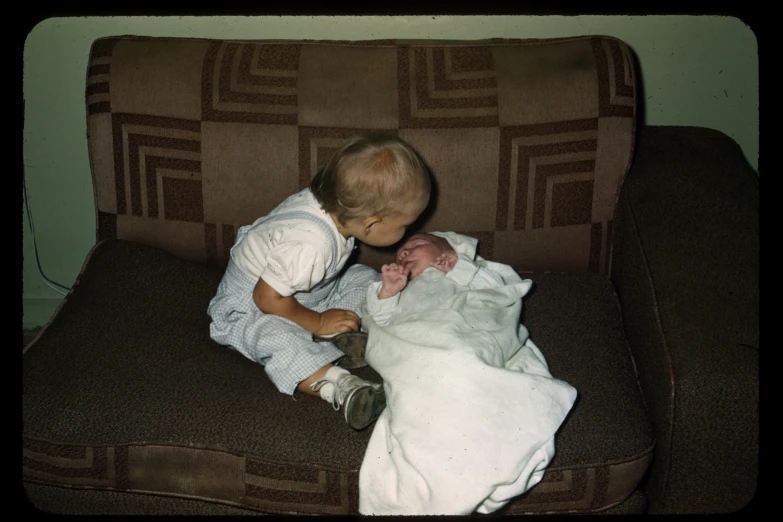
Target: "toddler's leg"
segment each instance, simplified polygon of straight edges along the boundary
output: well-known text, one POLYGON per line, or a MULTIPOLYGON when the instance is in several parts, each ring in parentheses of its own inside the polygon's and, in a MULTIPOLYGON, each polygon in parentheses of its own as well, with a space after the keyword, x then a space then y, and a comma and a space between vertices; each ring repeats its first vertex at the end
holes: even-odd
POLYGON ((317 343, 312 340, 310 333, 290 321, 258 311, 250 314, 241 325, 237 324, 231 331, 232 342, 229 344, 250 359, 262 364, 268 376, 280 392, 291 395, 304 384, 309 394, 319 396, 338 410, 342 407, 345 420, 355 430, 363 429, 375 420, 385 407, 385 398, 382 386, 376 383, 371 383, 351 374, 345 369, 337 367, 332 364, 345 354, 328 342, 317 343))
POLYGON ((282 318, 265 314, 259 310, 253 310, 247 314, 230 329, 227 343, 248 358, 263 365, 266 373, 281 393, 293 395, 299 383, 307 379, 319 370, 343 357, 343 353, 330 343, 315 343, 310 333, 292 322, 282 318))
POLYGON ((318 391, 323 399, 331 403, 336 411, 343 407, 343 416, 351 428, 358 430, 363 429, 376 420, 386 406, 385 394, 381 384, 368 382, 342 368, 332 365, 323 375, 310 386, 313 391, 318 391))

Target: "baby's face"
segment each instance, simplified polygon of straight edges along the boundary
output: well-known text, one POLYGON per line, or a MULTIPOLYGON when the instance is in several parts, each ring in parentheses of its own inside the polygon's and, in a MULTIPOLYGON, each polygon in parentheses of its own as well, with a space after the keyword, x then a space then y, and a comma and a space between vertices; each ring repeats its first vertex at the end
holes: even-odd
POLYGON ((409 278, 412 279, 416 277, 429 267, 442 254, 451 248, 447 241, 439 236, 423 233, 418 233, 413 235, 397 250, 396 263, 409 272, 409 278))

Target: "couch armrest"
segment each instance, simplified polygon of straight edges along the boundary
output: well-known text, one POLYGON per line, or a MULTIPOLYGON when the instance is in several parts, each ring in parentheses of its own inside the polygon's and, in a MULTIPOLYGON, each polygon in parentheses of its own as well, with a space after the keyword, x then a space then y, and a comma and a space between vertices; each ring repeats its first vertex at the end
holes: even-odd
POLYGON ((617 209, 611 277, 621 303, 627 336, 637 369, 640 385, 657 434, 655 457, 644 487, 650 500, 650 512, 683 513, 711 513, 736 511, 748 503, 756 492, 758 466, 758 432, 759 252, 758 179, 731 138, 712 129, 688 127, 647 127, 640 130, 634 163, 623 187, 617 209))

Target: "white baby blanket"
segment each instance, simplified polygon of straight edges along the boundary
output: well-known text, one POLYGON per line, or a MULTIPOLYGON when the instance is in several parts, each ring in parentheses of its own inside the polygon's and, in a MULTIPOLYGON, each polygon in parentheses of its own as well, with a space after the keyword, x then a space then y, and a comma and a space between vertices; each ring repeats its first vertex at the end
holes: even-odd
MULTIPOLYGON (((539 482, 555 451, 554 436, 576 399, 576 389, 551 375, 544 356, 528 337, 527 329, 519 323, 522 299, 532 285, 506 265, 493 263, 475 255, 475 241, 468 255, 483 270, 491 270, 503 283, 493 288, 469 289, 432 267, 410 282, 396 298, 377 300, 379 282, 370 288, 363 323, 369 334, 365 360, 383 377, 388 405, 376 422, 359 473, 359 512, 368 515, 411 515, 491 513, 539 482)), ((466 262, 465 252, 460 252, 460 263, 466 262)))

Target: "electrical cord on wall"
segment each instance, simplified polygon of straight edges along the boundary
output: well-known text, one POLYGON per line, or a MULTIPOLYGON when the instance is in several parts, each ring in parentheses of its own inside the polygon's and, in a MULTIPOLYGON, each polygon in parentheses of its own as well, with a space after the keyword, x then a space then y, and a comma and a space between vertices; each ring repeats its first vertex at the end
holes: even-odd
POLYGON ((55 291, 64 296, 70 291, 70 288, 49 279, 44 273, 41 266, 36 242, 32 216, 30 211, 29 198, 26 186, 26 177, 23 169, 23 188, 24 192, 25 206, 34 247, 35 257, 38 270, 45 283, 55 291))

